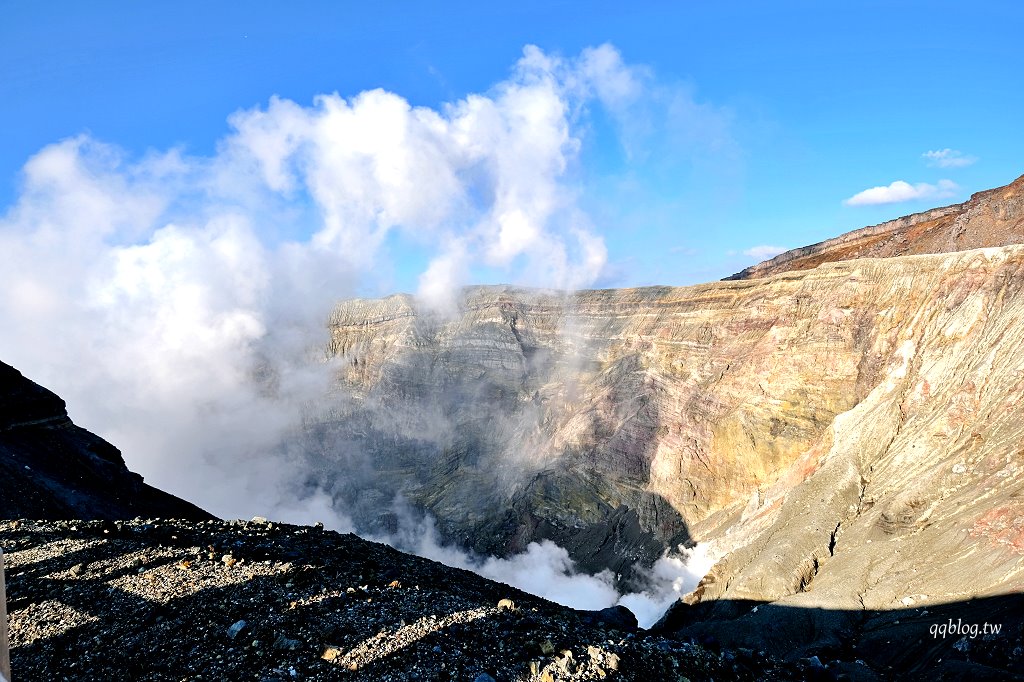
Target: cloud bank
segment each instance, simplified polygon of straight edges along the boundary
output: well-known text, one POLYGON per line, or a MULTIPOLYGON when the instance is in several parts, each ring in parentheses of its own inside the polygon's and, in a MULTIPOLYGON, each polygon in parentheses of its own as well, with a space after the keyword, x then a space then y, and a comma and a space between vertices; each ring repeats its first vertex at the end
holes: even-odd
POLYGON ((228 475, 251 487, 250 493, 289 499, 274 447, 300 416, 303 404, 328 392, 330 373, 315 350, 326 340, 325 319, 334 301, 385 285, 392 245, 403 242, 432 255, 420 276, 419 295, 426 304, 444 309, 475 266, 496 268, 514 281, 559 288, 585 287, 598 276, 606 261, 605 243, 578 206, 574 178, 588 107, 626 103, 639 95, 640 82, 614 49, 606 44, 567 60, 528 46, 507 79, 489 89, 436 109, 414 106, 397 94, 375 89, 347 99, 336 94, 318 96, 309 107, 278 97, 261 107, 234 113, 213 157, 194 157, 175 149, 135 157, 84 134, 46 147, 25 164, 19 198, 0 220, 0 317, 6 325, 0 344, 3 357, 66 398, 76 419, 123 448, 131 465, 153 480, 222 514, 241 514, 236 491, 222 490, 228 475))
MULTIPOLYGON (((580 206, 578 168, 593 110, 604 109, 619 125, 617 132, 637 148, 630 112, 650 111, 651 73, 625 64, 614 47, 604 45, 565 59, 528 45, 507 78, 487 90, 437 108, 416 107, 397 94, 378 89, 352 96, 320 95, 309 106, 275 96, 264 106, 236 112, 212 156, 193 156, 177 148, 135 156, 85 134, 42 148, 24 166, 19 196, 0 218, 0 357, 66 398, 72 418, 122 448, 129 466, 155 484, 227 518, 262 515, 303 524, 319 520, 341 531, 354 527, 347 509, 303 471, 311 453, 299 452, 311 405, 342 405, 348 399, 332 380, 335 369, 324 357, 327 314, 336 301, 356 294, 386 290, 396 248, 412 248, 428 254, 417 289, 421 303, 444 313, 476 268, 494 268, 514 283, 568 289, 586 286, 597 280, 608 259, 603 239, 580 206)), ((543 575, 549 585, 575 576, 562 549, 538 544, 513 566, 486 559, 475 568, 520 581, 543 575)), ((619 598, 600 577, 588 578, 577 586, 591 602, 619 598)), ((678 92, 672 110, 714 116, 678 92)))
POLYGON ((902 180, 895 181, 889 185, 873 187, 862 191, 845 200, 844 204, 850 206, 857 206, 887 204, 918 200, 942 199, 952 197, 959 190, 959 186, 951 180, 944 179, 935 184, 921 183, 912 185, 902 180))
POLYGON ((429 517, 417 522, 400 510, 401 530, 393 536, 380 539, 396 547, 453 567, 465 569, 566 606, 583 610, 600 610, 619 603, 634 612, 641 628, 650 628, 676 600, 692 590, 711 568, 715 559, 706 545, 697 545, 688 549, 681 546, 663 556, 650 569, 644 570, 638 576, 643 589, 622 595, 616 588, 613 575, 607 570, 592 576, 578 572, 567 551, 549 541, 529 543, 526 552, 506 558, 478 558, 458 548, 444 545, 438 537, 434 521, 429 517))

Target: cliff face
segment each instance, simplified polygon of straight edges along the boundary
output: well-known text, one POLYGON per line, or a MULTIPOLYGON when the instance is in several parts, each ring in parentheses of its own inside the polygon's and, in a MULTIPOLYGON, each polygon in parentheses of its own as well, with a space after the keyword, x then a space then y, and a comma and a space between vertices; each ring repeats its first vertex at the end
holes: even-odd
MULTIPOLYGON (((1013 241, 1021 212, 1020 181, 960 205, 849 235, 780 262, 778 272, 693 287, 590 291, 569 294, 498 287, 468 288, 457 315, 445 317, 420 310, 408 296, 343 302, 331 314, 328 353, 338 374, 339 395, 310 416, 286 452, 367 531, 394 532, 399 522, 391 501, 398 495, 437 518, 443 537, 486 554, 511 554, 544 537, 563 545, 585 570, 613 569, 628 584, 631 567, 691 538, 708 543, 721 558, 695 591, 668 613, 659 627, 672 634, 847 662, 857 672, 863 659, 883 677, 915 670, 928 680, 940 662, 952 676, 992 679, 993 669, 1024 671, 1019 641, 1024 607, 1024 244, 957 250, 980 240, 1013 241), (1004 639, 939 636, 931 629, 948 621, 1005 626, 1004 639), (886 259, 842 249, 873 240, 886 259), (927 243, 940 253, 905 255, 927 243)), ((202 516, 202 511, 144 485, 110 445, 70 423, 61 399, 0 364, 0 515, 14 517, 202 516)))
POLYGON ((765 277, 787 271, 811 269, 823 263, 860 258, 885 258, 906 255, 945 253, 987 247, 1024 243, 1024 175, 1006 186, 976 193, 967 202, 934 209, 850 232, 820 243, 787 251, 771 259, 745 269, 727 279, 747 279, 765 277))
POLYGON ((446 538, 492 554, 516 551, 532 539, 553 538, 586 569, 612 568, 628 583, 631 564, 691 538, 709 543, 720 559, 694 592, 670 610, 658 627, 673 633, 745 646, 868 661, 876 670, 923 670, 941 660, 981 661, 985 644, 962 634, 939 637, 931 631, 938 621, 1022 627, 1024 577, 1024 244, 1024 179, 954 206, 864 230, 770 260, 738 279, 692 287, 555 293, 496 287, 467 289, 459 314, 444 319, 419 311, 409 297, 343 302, 332 314, 330 354, 339 364, 339 380, 355 398, 317 426, 366 454, 363 498, 337 487, 334 493, 356 503, 400 493, 436 517, 446 538))
POLYGON ((192 504, 144 484, 140 475, 129 472, 119 451, 101 438, 73 424, 67 414, 64 401, 55 394, 22 376, 15 368, 0 362, 0 513, 0 518, 31 518, 64 519, 71 518, 112 519, 149 516, 203 519, 212 517, 192 504))
POLYGON ((845 261, 756 281, 732 281, 693 287, 581 292, 570 296, 496 288, 470 289, 461 316, 443 321, 419 313, 407 297, 345 302, 333 314, 331 352, 342 360, 341 379, 361 396, 346 418, 360 415, 367 440, 383 444, 369 456, 379 478, 437 516, 445 535, 485 551, 510 551, 543 536, 564 543, 586 568, 625 567, 687 537, 712 542, 726 555, 694 599, 827 601, 860 609, 939 599, 1024 587, 1023 452, 1018 445, 1024 424, 1024 327, 1024 247, 1012 246, 936 255, 845 261), (367 418, 371 406, 386 417, 367 418))
MULTIPOLYGON (((936 606, 953 602, 979 605, 955 615, 975 624, 1019 617, 1024 586, 1024 451, 1020 446, 1023 421, 1024 359, 1022 317, 1022 246, 950 254, 830 264, 808 273, 789 273, 765 281, 766 286, 784 280, 828 277, 847 282, 847 296, 874 319, 864 330, 871 339, 864 357, 874 368, 869 392, 857 396, 856 405, 836 418, 773 484, 753 495, 735 523, 716 539, 725 555, 682 606, 669 613, 664 627, 712 630, 723 640, 756 641, 789 648, 824 639, 834 646, 853 641, 882 668, 941 658, 946 642, 924 635, 934 623, 936 606), (750 609, 760 601, 801 610, 805 615, 799 623, 778 627, 773 609, 750 609), (1017 602, 1007 614, 987 613, 978 598, 1014 594, 1017 602), (892 642, 917 642, 913 646, 893 647, 892 642)), ((819 374, 802 378, 820 384, 819 374)), ((822 364, 821 374, 831 374, 830 365, 822 364)))

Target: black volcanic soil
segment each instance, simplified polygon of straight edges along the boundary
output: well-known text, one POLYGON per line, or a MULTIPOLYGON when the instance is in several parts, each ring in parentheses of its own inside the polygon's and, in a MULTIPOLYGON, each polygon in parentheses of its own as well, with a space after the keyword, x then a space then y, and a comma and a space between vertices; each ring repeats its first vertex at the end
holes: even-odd
POLYGON ((389 547, 314 527, 300 527, 264 522, 135 521, 131 522, 0 522, 0 543, 6 552, 13 680, 349 680, 646 680, 803 679, 813 671, 805 662, 784 667, 748 650, 718 652, 692 643, 618 630, 593 618, 466 572, 400 553, 389 547), (498 606, 501 599, 512 599, 515 607, 498 606))

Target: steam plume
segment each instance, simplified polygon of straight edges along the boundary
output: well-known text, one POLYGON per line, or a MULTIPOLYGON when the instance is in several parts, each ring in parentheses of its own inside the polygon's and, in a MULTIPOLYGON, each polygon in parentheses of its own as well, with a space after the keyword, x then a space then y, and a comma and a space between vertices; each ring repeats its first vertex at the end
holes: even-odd
MULTIPOLYGON (((73 419, 121 447, 130 466, 156 484, 224 516, 269 515, 292 521, 322 520, 341 530, 354 526, 349 512, 301 468, 310 453, 297 450, 313 405, 345 406, 322 352, 328 310, 341 298, 387 290, 388 255, 395 244, 407 244, 432 254, 419 280, 420 301, 441 313, 451 309, 454 293, 478 267, 497 269, 513 281, 570 289, 593 283, 606 263, 606 248, 579 204, 574 182, 589 108, 603 106, 622 124, 643 101, 650 74, 624 64, 616 50, 606 44, 566 60, 528 45, 506 81, 437 109, 414 106, 397 94, 375 89, 349 98, 322 94, 308 106, 274 96, 265 107, 236 112, 212 157, 189 156, 184 150, 153 151, 138 157, 86 135, 53 143, 26 162, 19 197, 0 219, 0 356, 67 399, 73 419)), ((527 556, 566 569, 556 548, 538 545, 527 556)), ((363 453, 354 452, 346 462, 356 469, 363 453)), ((485 561, 480 571, 498 570, 485 561)))

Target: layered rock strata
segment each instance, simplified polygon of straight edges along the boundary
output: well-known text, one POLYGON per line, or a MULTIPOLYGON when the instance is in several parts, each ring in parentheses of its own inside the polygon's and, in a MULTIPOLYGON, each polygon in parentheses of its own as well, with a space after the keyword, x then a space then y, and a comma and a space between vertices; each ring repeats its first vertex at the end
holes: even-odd
POLYGON ((565 544, 585 568, 623 570, 685 539, 712 541, 727 557, 703 586, 698 599, 772 600, 813 593, 832 603, 877 608, 902 605, 902 599, 949 598, 1020 588, 1024 549, 1020 436, 1024 427, 1022 330, 1024 247, 1014 246, 936 255, 846 261, 758 280, 722 282, 692 287, 579 292, 569 296, 501 287, 468 289, 459 316, 445 319, 422 313, 408 297, 341 303, 333 314, 331 354, 341 362, 340 379, 357 397, 338 420, 359 443, 374 443, 367 460, 383 498, 397 490, 437 517, 446 536, 486 552, 508 553, 545 536, 565 544))

